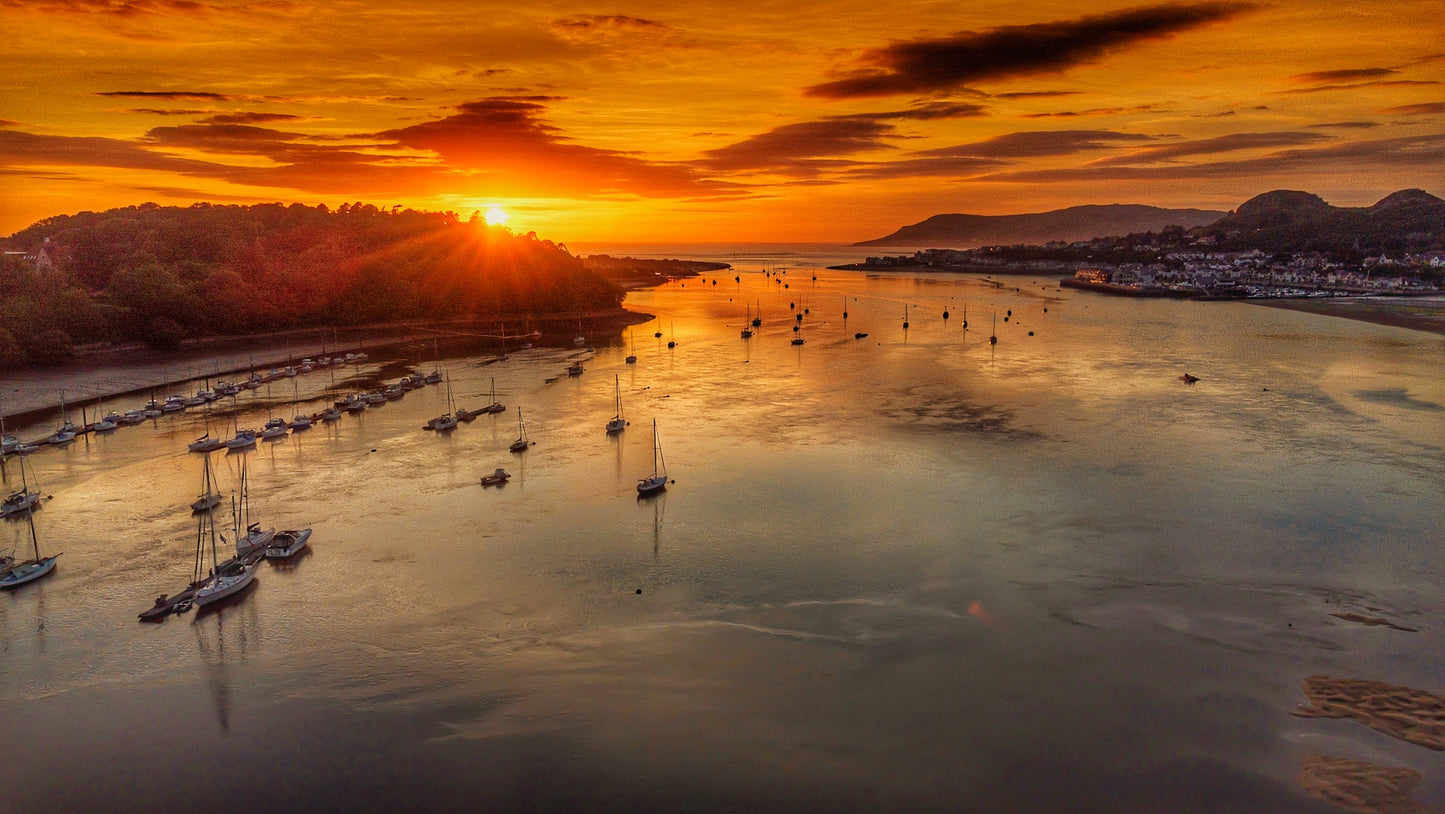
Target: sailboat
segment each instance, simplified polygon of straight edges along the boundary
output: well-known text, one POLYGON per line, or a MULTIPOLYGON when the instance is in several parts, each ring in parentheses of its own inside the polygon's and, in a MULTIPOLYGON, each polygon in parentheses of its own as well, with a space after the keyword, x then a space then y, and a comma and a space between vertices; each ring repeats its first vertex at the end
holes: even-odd
POLYGON ((242 557, 265 548, 272 540, 275 534, 274 528, 262 530, 259 522, 249 522, 249 488, 247 459, 243 457, 241 464, 241 486, 239 506, 233 507, 235 527, 237 556, 242 557))
POLYGON ((625 429, 627 423, 623 417, 620 398, 620 377, 615 375, 615 399, 616 413, 613 419, 609 420, 606 425, 606 432, 609 434, 619 432, 625 429))
POLYGON ((625 359, 625 363, 630 364, 636 363, 637 359, 635 352, 635 343, 633 340, 632 332, 629 328, 629 335, 630 353, 625 359))
POLYGON ((491 388, 490 393, 491 403, 477 412, 482 413, 500 413, 505 411, 504 405, 497 400, 495 388, 495 378, 491 377, 491 388))
POLYGON ((909 323, 907 309, 907 304, 905 304, 905 311, 904 318, 902 326, 905 330, 909 328, 909 323))
POLYGON ((208 407, 205 414, 205 419, 206 433, 202 436, 197 438, 188 445, 188 450, 194 452, 200 452, 204 453, 214 451, 224 447, 224 443, 219 437, 214 437, 210 434, 209 426, 210 411, 208 407))
POLYGON ((248 586, 254 579, 259 556, 229 558, 223 562, 218 561, 214 518, 208 513, 203 515, 198 525, 197 544, 193 585, 199 584, 194 593, 193 603, 200 607, 236 594, 248 586), (204 566, 207 537, 209 539, 212 566, 208 574, 202 577, 201 570, 204 566))
POLYGON ((669 327, 669 340, 667 344, 667 348, 674 348, 676 344, 675 339, 675 334, 673 330, 673 324, 670 320, 669 327))
POLYGON ((668 479, 663 458, 655 418, 654 422, 653 445, 654 455, 654 473, 649 477, 639 479, 637 490, 640 495, 654 494, 665 490, 668 483, 668 479))
POLYGON ((756 328, 760 327, 762 323, 761 319, 761 315, 760 298, 758 302, 757 316, 752 319, 751 322, 752 327, 756 328))
POLYGON ((44 439, 44 443, 52 445, 63 445, 73 442, 76 437, 76 428, 73 422, 69 419, 65 404, 63 389, 60 394, 62 415, 61 422, 56 431, 44 439))
POLYGON ((21 459, 20 466, 22 481, 21 489, 11 493, 0 504, 0 516, 9 516, 22 513, 27 513, 40 503, 41 496, 39 492, 30 490, 28 486, 28 481, 25 475, 25 460, 21 459))
POLYGON ((203 476, 203 490, 199 497, 190 505, 193 512, 206 513, 221 502, 222 496, 215 491, 211 471, 211 460, 209 454, 204 457, 203 476))
POLYGON ((449 376, 445 379, 447 383, 447 396, 448 412, 430 421, 428 427, 434 431, 442 432, 454 430, 458 426, 459 420, 455 410, 449 376))
POLYGON ((752 321, 751 316, 751 308, 750 304, 747 308, 747 315, 744 328, 740 332, 741 338, 748 339, 754 336, 750 326, 752 321))
POLYGON ((512 443, 509 448, 512 453, 521 452, 527 450, 531 444, 526 435, 520 405, 518 411, 519 436, 517 440, 512 443))
POLYGON ((993 326, 991 334, 989 341, 991 345, 996 345, 998 340, 996 334, 996 312, 993 316, 993 326))
POLYGON ((0 589, 9 590, 44 577, 53 571, 59 554, 46 557, 40 555, 37 536, 33 520, 33 514, 27 514, 27 523, 32 546, 33 558, 17 563, 11 563, 0 575, 0 589))

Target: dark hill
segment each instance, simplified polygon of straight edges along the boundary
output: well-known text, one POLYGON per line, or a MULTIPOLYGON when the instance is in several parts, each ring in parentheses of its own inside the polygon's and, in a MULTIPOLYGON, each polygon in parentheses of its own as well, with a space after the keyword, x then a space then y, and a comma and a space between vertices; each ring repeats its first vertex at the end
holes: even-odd
POLYGON ((1220 237, 1219 247, 1226 249, 1259 249, 1267 251, 1376 252, 1396 252, 1438 248, 1445 244, 1445 201, 1417 188, 1394 192, 1370 207, 1336 207, 1309 193, 1283 190, 1268 192, 1246 201, 1236 211, 1214 223, 1206 230, 1220 237))
POLYGON ((997 216, 954 214, 935 215, 922 222, 904 227, 885 237, 853 244, 857 246, 895 246, 945 248, 971 248, 986 245, 1042 244, 1052 241, 1070 242, 1108 236, 1157 231, 1169 226, 1180 226, 1186 229, 1211 224, 1227 213, 1219 211, 1192 209, 1167 209, 1149 206, 1112 204, 1078 206, 1041 213, 997 216))
POLYGON ((563 246, 443 212, 423 212, 350 203, 337 209, 289 205, 159 207, 150 205, 51 217, 4 239, 0 273, 0 368, 64 361, 74 344, 143 342, 159 348, 171 348, 188 339, 417 320, 516 318, 617 309, 626 291, 585 268, 563 246))

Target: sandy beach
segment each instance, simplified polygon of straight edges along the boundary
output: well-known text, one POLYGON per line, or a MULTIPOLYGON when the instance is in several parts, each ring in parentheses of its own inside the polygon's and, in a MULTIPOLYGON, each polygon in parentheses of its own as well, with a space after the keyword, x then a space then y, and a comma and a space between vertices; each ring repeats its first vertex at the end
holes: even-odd
POLYGON ((1247 300, 1251 303, 1349 319, 1445 335, 1445 297, 1342 297, 1322 299, 1285 299, 1247 300))

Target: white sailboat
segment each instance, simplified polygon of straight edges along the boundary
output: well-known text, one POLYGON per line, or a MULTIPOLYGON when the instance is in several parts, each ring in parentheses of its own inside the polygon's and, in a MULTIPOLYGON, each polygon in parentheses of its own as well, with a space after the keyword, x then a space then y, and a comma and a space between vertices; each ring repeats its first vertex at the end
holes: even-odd
POLYGON ((650 477, 640 478, 637 487, 639 495, 654 494, 665 490, 668 483, 668 478, 665 467, 665 462, 663 458, 655 418, 654 420, 653 446, 654 452, 654 472, 650 477))
POLYGON ((76 437, 76 426, 69 418, 65 404, 64 391, 62 390, 60 395, 62 415, 61 422, 58 426, 56 431, 44 439, 43 443, 54 445, 63 445, 73 442, 76 437))
POLYGON ((519 438, 511 444, 509 448, 511 452, 517 453, 527 450, 532 443, 526 436, 525 428, 522 416, 522 411, 519 405, 518 410, 519 438))
POLYGON ((236 538, 236 556, 242 558, 254 552, 262 551, 271 543, 276 533, 274 529, 262 529, 259 522, 251 522, 249 518, 249 489, 247 459, 243 456, 241 464, 241 487, 238 505, 233 507, 233 514, 236 538))
POLYGON ((0 516, 8 516, 30 512, 40 501, 41 497, 40 493, 29 488, 25 470, 24 459, 21 459, 20 466, 22 481, 21 489, 14 491, 0 503, 0 516))
POLYGON ((622 410, 620 398, 620 377, 615 375, 615 401, 616 413, 613 419, 609 420, 606 425, 606 432, 609 434, 617 433, 625 429, 627 424, 622 415, 622 410))
POLYGON ((211 470, 211 460, 209 454, 204 457, 203 474, 203 491, 191 505, 192 512, 206 513, 221 502, 222 496, 215 490, 211 470))
POLYGON ((32 558, 18 563, 11 561, 0 574, 0 589, 7 590, 16 588, 24 584, 40 579, 53 571, 59 554, 46 557, 42 557, 39 550, 33 515, 27 514, 27 523, 32 546, 32 558))
POLYGON ((496 399, 495 378, 491 377, 491 388, 490 393, 491 403, 487 406, 478 412, 487 413, 500 413, 505 411, 504 405, 496 399))
POLYGON ((209 512, 202 515, 198 527, 194 580, 193 585, 199 584, 192 601, 198 608, 236 594, 248 586, 254 579, 259 556, 230 558, 223 562, 218 559, 215 528, 213 516, 209 512), (204 577, 201 572, 205 562, 205 547, 208 542, 210 547, 211 569, 204 577))
POLYGON ((459 420, 454 407, 452 391, 448 375, 446 379, 447 385, 447 401, 448 411, 444 414, 431 420, 428 425, 430 429, 440 432, 452 431, 458 426, 459 420))

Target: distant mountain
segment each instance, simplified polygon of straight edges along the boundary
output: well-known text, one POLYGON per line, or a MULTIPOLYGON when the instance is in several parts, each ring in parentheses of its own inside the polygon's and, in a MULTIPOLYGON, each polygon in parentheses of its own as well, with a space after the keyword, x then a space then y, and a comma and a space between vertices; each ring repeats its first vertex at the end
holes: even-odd
POLYGON ((1150 206, 1113 204, 1076 206, 1042 213, 996 216, 953 214, 935 215, 922 222, 904 227, 885 237, 853 244, 857 246, 896 246, 964 249, 987 245, 1043 244, 1052 241, 1072 242, 1100 237, 1159 231, 1169 226, 1178 226, 1188 229, 1213 223, 1228 213, 1221 211, 1190 209, 1167 209, 1150 206))
POLYGON ((1363 252, 1421 250, 1445 246, 1445 201, 1416 188, 1394 192, 1370 207, 1334 207, 1312 193, 1277 189, 1249 199, 1236 210, 1207 228, 1223 249, 1254 248, 1270 251, 1359 251, 1363 252))

